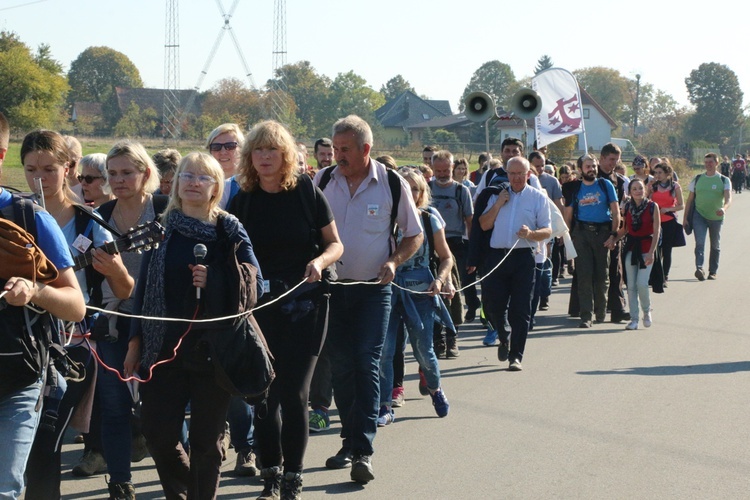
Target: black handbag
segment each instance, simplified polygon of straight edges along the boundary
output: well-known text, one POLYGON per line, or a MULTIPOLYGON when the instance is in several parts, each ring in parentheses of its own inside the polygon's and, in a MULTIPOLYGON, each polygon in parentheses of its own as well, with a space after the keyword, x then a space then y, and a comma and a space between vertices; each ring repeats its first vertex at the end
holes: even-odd
POLYGON ((249 403, 254 405, 262 403, 267 397, 270 386, 275 377, 271 355, 259 326, 252 315, 247 315, 235 324, 222 329, 213 329, 204 333, 202 339, 209 345, 210 356, 215 372, 215 378, 218 385, 232 395, 242 397, 249 403))

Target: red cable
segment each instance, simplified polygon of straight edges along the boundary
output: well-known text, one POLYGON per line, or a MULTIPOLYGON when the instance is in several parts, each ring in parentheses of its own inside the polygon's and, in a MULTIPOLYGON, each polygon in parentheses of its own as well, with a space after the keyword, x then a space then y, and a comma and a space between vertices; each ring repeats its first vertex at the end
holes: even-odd
MULTIPOLYGON (((97 361, 104 369, 116 374, 119 380, 123 382, 136 381, 140 383, 147 383, 152 379, 153 373, 153 369, 158 366, 172 362, 176 358, 178 350, 183 340, 191 330, 193 325, 192 320, 195 320, 197 316, 199 308, 196 305, 196 309, 187 330, 182 334, 174 348, 172 357, 157 362, 149 367, 149 373, 147 379, 142 379, 134 375, 126 378, 123 377, 118 370, 109 366, 102 361, 95 349, 91 349, 90 343, 89 346, 90 350, 94 355, 97 361)), ((81 336, 87 339, 91 336, 89 332, 81 336)))

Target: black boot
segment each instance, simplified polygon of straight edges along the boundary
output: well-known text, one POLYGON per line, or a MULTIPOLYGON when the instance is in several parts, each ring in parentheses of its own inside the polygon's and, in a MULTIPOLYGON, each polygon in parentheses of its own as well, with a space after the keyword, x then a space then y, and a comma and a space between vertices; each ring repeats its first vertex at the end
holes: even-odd
POLYGON ((136 500, 134 485, 130 482, 119 483, 109 482, 108 484, 109 500, 136 500))
POLYGON ((275 466, 273 467, 262 469, 260 475, 264 482, 264 488, 257 500, 280 500, 280 492, 282 477, 281 467, 275 466))
POLYGON ((292 472, 288 472, 282 477, 280 491, 280 496, 281 500, 300 500, 301 498, 303 476, 299 473, 292 472))

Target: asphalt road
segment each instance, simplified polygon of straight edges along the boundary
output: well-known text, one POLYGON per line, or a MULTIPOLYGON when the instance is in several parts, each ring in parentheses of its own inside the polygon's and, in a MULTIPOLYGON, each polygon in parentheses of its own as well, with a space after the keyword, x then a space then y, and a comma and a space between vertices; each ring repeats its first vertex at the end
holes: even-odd
MULTIPOLYGON (((460 329, 460 358, 440 361, 444 388, 451 404, 450 414, 442 419, 436 418, 429 398, 418 395, 415 359, 407 357, 406 405, 397 410, 395 423, 378 431, 373 460, 376 479, 364 487, 350 481, 349 470, 325 470, 324 461, 340 447, 336 414, 330 431, 309 437, 303 497, 310 500, 332 495, 361 499, 437 499, 460 498, 516 499, 747 498, 750 494, 750 430, 748 396, 750 392, 750 336, 745 325, 748 308, 747 223, 750 193, 736 196, 722 232, 722 257, 717 281, 698 282, 693 276, 693 239, 689 236, 688 247, 675 250, 672 278, 665 294, 653 295, 653 327, 630 332, 610 322, 585 331, 577 328, 578 320, 566 317, 570 278, 565 279, 553 291, 550 310, 539 314, 538 325, 529 337, 522 372, 514 373, 496 359, 496 349, 482 346, 483 331, 478 321, 460 329)), ((72 478, 70 470, 80 455, 82 445, 65 444, 63 458, 64 498, 95 499, 107 498, 104 475, 84 479, 72 478)), ((259 479, 231 477, 235 454, 231 451, 219 492, 219 499, 255 498, 261 490, 259 479)), ((151 458, 133 466, 133 478, 139 499, 163 498, 151 458)))

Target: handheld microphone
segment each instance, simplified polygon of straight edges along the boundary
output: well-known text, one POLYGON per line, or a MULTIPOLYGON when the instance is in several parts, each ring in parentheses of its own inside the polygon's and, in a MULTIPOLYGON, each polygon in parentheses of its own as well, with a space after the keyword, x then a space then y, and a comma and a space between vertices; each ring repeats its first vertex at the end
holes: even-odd
MULTIPOLYGON (((207 254, 207 247, 203 244, 198 244, 194 246, 193 254, 196 260, 196 265, 202 265, 205 258, 207 254)), ((199 301, 201 297, 201 288, 196 286, 196 297, 199 301)))

